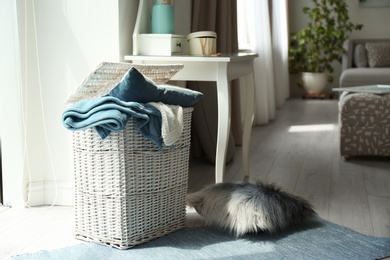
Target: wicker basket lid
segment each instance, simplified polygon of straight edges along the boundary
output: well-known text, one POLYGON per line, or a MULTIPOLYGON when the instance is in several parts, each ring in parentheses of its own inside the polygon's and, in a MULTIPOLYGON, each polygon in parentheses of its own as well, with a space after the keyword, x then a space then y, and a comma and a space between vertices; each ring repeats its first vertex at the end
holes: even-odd
POLYGON ((75 103, 82 100, 89 99, 94 99, 108 94, 122 79, 128 70, 132 67, 134 67, 145 76, 152 80, 158 84, 163 84, 169 81, 171 77, 183 68, 183 64, 139 64, 125 63, 103 62, 91 73, 87 76, 74 93, 69 96, 65 101, 67 103, 75 103))

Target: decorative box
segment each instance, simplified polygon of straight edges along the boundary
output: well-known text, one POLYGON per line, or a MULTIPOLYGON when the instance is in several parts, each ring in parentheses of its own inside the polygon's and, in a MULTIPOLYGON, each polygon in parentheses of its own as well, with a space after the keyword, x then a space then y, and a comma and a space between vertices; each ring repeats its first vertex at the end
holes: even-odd
POLYGON ((133 44, 135 48, 133 48, 133 55, 154 55, 169 56, 182 53, 184 41, 184 37, 182 35, 170 34, 138 34, 133 36, 133 44))

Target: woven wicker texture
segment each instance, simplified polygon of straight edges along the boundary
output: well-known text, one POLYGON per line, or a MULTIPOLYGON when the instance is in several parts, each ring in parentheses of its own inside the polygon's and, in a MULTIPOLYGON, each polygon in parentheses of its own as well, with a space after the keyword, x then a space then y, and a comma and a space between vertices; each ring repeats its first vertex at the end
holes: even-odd
POLYGON ((108 94, 122 79, 125 74, 131 67, 135 67, 138 71, 158 84, 163 84, 169 81, 169 79, 184 67, 180 64, 171 64, 167 65, 161 64, 151 65, 124 63, 119 63, 103 62, 86 78, 72 95, 66 99, 65 103, 75 103, 82 100, 89 99, 94 99, 108 94))
POLYGON ((101 140, 97 133, 93 129, 73 132, 74 171, 75 175, 75 237, 85 241, 93 241, 113 247, 126 249, 170 233, 183 227, 185 222, 185 214, 189 159, 191 120, 191 113, 194 108, 184 108, 183 123, 184 129, 181 137, 174 145, 174 149, 164 146, 160 152, 155 144, 145 138, 136 130, 132 118, 128 123, 123 131, 111 133, 105 140, 101 140))

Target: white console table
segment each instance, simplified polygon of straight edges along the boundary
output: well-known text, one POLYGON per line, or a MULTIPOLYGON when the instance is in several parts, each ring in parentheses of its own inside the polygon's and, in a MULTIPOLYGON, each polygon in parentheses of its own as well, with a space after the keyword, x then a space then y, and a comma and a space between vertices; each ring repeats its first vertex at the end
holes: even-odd
POLYGON ((175 56, 125 56, 125 60, 135 63, 174 64, 183 64, 184 68, 174 75, 172 80, 183 81, 215 81, 217 86, 218 110, 218 127, 216 157, 216 166, 215 179, 216 183, 223 182, 225 166, 227 147, 230 130, 231 109, 230 104, 230 93, 229 81, 245 76, 246 89, 245 121, 244 121, 242 146, 243 166, 245 176, 249 176, 249 150, 250 140, 254 111, 254 89, 253 60, 259 55, 251 53, 236 53, 238 54, 224 55, 216 57, 202 56, 187 56, 183 55, 175 56))

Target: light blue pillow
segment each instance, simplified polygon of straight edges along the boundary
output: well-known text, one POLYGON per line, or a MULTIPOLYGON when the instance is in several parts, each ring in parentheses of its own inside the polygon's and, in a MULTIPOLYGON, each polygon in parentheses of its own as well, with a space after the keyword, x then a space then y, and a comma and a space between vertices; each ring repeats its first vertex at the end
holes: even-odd
POLYGON ((109 96, 113 96, 127 102, 137 102, 141 103, 156 102, 161 102, 165 104, 175 105, 179 105, 183 107, 188 107, 192 106, 203 97, 203 93, 183 88, 177 87, 160 86, 148 78, 143 76, 138 70, 132 67, 125 75, 121 82, 113 89, 109 92, 109 96))

